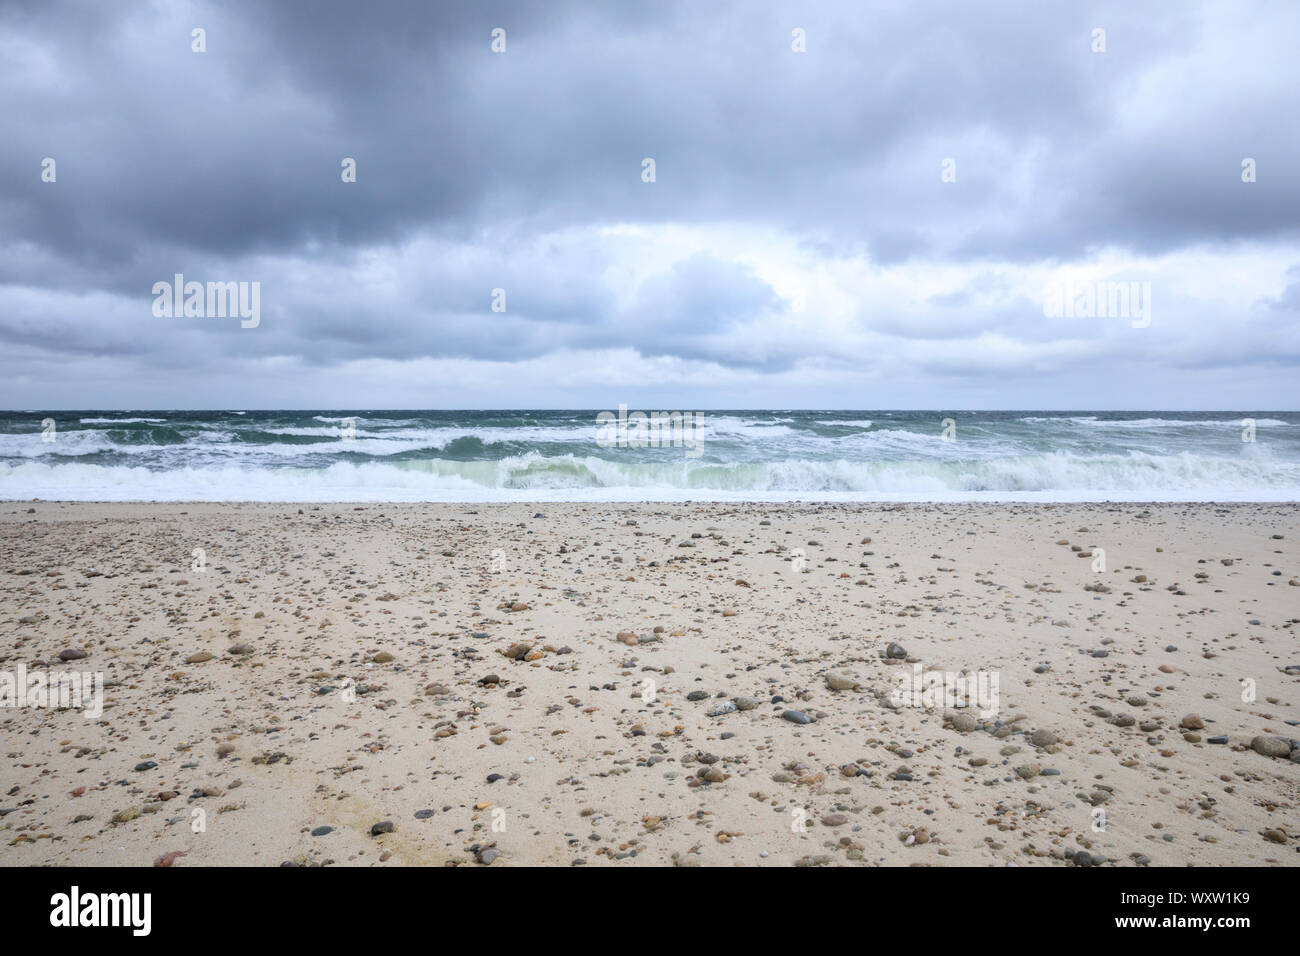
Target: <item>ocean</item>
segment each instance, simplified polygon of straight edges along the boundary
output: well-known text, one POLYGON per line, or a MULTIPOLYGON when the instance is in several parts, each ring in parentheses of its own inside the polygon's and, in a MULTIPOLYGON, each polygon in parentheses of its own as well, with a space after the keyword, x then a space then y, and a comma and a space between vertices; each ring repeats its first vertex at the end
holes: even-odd
POLYGON ((636 425, 619 432, 597 421, 598 410, 387 411, 369 410, 249 411, 96 411, 0 413, 0 498, 12 500, 179 501, 814 501, 1300 501, 1300 412, 1200 412, 721 410, 699 412, 691 427, 656 434, 636 425))

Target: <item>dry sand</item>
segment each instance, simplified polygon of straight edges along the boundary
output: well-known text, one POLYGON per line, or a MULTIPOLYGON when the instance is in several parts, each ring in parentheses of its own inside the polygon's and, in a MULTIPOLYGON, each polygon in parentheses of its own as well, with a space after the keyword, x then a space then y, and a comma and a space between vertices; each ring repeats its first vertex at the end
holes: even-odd
POLYGON ((1300 755, 1269 757, 1251 749, 1257 735, 1283 754, 1300 734, 1299 567, 1295 555, 1298 505, 463 505, 0 504, 0 670, 102 670, 109 684, 102 718, 34 706, 1 708, 0 864, 150 865, 167 853, 178 867, 210 864, 601 865, 1067 865, 1080 849, 1112 866, 1300 863, 1300 755), (1001 696, 997 718, 941 707, 892 707, 896 679, 911 663, 882 656, 892 642, 928 671, 996 672, 1001 696), (1107 571, 1073 549, 1105 549, 1107 571), (743 708, 711 718, 708 710, 743 697, 743 708))

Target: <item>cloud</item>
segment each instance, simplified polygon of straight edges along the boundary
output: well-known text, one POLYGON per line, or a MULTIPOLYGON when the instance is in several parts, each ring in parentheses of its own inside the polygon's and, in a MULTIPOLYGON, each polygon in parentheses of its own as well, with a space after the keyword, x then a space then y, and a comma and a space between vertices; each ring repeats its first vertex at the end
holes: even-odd
MULTIPOLYGON (((198 381, 248 383, 268 402, 337 403, 336 371, 357 397, 395 395, 402 369, 429 360, 472 383, 484 368, 554 369, 556 381, 532 379, 531 404, 548 405, 605 355, 639 355, 647 369, 697 369, 704 401, 750 394, 782 406, 844 395, 854 404, 882 405, 881 382, 929 388, 936 404, 1001 378, 1007 403, 1078 370, 1069 401, 1100 405, 1141 377, 1170 382, 1170 402, 1204 400, 1195 369, 1235 370, 1267 395, 1281 395, 1297 360, 1295 263, 1300 260, 1300 133, 1295 124, 1300 74, 1289 40, 1300 32, 1300 8, 1284 2, 1137 7, 1124 3, 894 3, 867 12, 854 1, 621 4, 503 2, 439 5, 411 2, 154 3, 133 8, 35 0, 0 7, 1 152, 0 157, 0 399, 9 404, 188 404, 198 381), (1120 323, 1082 327, 1043 316, 1042 284, 1061 268, 1152 281, 1161 311, 1144 338, 1120 323), (214 320, 154 320, 148 290, 177 271, 197 280, 261 281, 264 321, 255 331, 214 320), (357 183, 340 181, 342 158, 356 159, 357 183), (57 182, 40 181, 42 158, 57 160, 57 182), (507 52, 490 51, 493 28, 506 29, 507 52), (1242 183, 1241 161, 1256 160, 1257 182, 1242 183), (193 28, 206 30, 206 53, 191 52, 193 28), (806 31, 807 53, 791 50, 793 28, 806 31), (490 310, 496 288, 506 289, 507 311, 490 310), (1106 29, 1106 52, 1091 51, 1096 27, 1106 29), (641 180, 645 157, 656 160, 655 182, 641 180)), ((496 404, 487 385, 461 393, 462 404, 496 404)))

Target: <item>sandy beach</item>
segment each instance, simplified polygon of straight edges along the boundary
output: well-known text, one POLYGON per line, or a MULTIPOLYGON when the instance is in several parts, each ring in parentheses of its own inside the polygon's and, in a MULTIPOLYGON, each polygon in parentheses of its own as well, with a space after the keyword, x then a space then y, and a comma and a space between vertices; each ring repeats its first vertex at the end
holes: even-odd
POLYGON ((102 672, 103 715, 33 705, 1 707, 0 865, 347 865, 1294 865, 1300 861, 1300 656, 1293 633, 1300 616, 1298 504, 845 505, 785 504, 92 504, 7 502, 0 506, 0 670, 102 672), (897 700, 894 689, 919 665, 923 672, 996 675, 997 712, 897 700))

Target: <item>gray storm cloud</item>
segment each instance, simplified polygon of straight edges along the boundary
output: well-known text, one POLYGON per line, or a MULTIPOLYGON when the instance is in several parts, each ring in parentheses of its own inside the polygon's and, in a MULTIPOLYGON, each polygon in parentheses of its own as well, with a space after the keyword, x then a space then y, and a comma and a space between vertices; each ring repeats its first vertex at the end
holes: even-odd
MULTIPOLYGON (((985 404, 1024 404, 1045 375, 1078 374, 1067 397, 1081 405, 1108 405, 1135 370, 1164 385, 1171 406, 1204 394, 1191 372, 1229 365, 1253 380, 1261 405, 1283 404, 1300 353, 1295 268, 1300 259, 1300 72, 1293 52, 1300 14, 1294 3, 1188 4, 745 2, 711 4, 234 2, 125 4, 9 1, 0 10, 0 317, 2 400, 10 406, 185 405, 217 399, 234 380, 251 390, 220 405, 311 402, 313 375, 331 392, 343 369, 370 404, 411 400, 409 391, 386 391, 385 362, 533 363, 524 404, 549 405, 548 377, 572 374, 572 355, 619 352, 682 363, 684 385, 706 405, 720 369, 762 396, 781 374, 779 404, 819 403, 818 374, 835 374, 837 397, 858 369, 873 398, 894 374, 937 404, 981 381, 985 404), (1152 280, 1161 312, 1144 339, 1115 324, 1081 328, 1045 318, 1036 294, 1048 269, 1101 264, 1109 275, 1152 280), (200 281, 260 281, 264 319, 255 331, 227 323, 154 319, 149 288, 178 272, 200 281), (356 159, 357 182, 340 181, 342 158, 356 159), (57 161, 57 181, 42 182, 43 158, 57 161), (507 31, 504 54, 489 48, 496 27, 507 31), (192 29, 205 30, 206 52, 191 51, 192 29), (494 288, 506 290, 507 310, 491 311, 494 288), (1256 182, 1241 181, 1244 158, 1256 161, 1256 182), (642 181, 643 158, 655 159, 655 182, 642 181), (796 27, 806 35, 806 53, 791 49, 796 27), (1105 29, 1106 51, 1093 52, 1095 28, 1105 29), (956 181, 940 180, 950 158, 956 181)), ((494 403, 484 391, 463 404, 494 403)))

